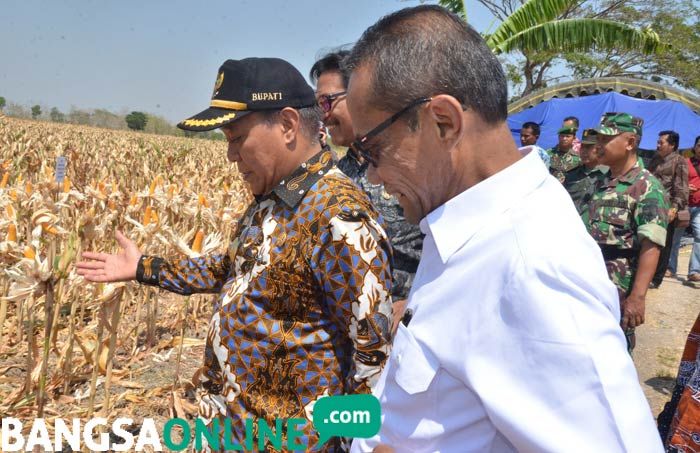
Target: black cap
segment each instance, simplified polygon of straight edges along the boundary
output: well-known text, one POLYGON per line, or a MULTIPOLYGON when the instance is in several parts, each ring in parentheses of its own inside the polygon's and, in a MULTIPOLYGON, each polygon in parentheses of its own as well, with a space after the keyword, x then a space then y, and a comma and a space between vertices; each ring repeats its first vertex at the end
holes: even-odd
POLYGON ((240 60, 228 60, 219 68, 209 108, 179 123, 176 127, 191 131, 206 131, 218 128, 244 116, 253 111, 278 110, 286 107, 301 108, 313 106, 316 102, 314 91, 307 83, 299 71, 287 61, 276 58, 247 58, 240 60))

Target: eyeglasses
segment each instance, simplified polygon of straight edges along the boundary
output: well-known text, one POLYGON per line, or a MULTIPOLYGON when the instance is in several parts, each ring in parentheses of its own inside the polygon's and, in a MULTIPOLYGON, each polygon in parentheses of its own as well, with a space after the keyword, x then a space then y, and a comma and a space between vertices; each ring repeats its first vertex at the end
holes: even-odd
POLYGON ((367 144, 368 141, 375 137, 390 126, 409 110, 418 105, 431 101, 431 97, 425 97, 414 100, 405 107, 381 123, 362 137, 356 140, 351 144, 350 149, 354 154, 356 156, 360 156, 376 168, 378 164, 379 151, 373 152, 367 144))
POLYGON ((317 105, 321 108, 324 113, 328 113, 332 110, 333 102, 340 97, 345 95, 348 93, 345 91, 338 92, 319 96, 317 101, 317 105))

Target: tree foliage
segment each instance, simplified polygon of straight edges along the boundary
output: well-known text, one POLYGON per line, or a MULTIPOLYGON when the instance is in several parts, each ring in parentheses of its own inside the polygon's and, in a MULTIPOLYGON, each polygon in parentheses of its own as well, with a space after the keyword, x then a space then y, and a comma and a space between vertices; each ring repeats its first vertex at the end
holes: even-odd
MULTIPOLYGON (((523 86, 521 96, 547 85, 552 68, 563 65, 565 55, 585 55, 597 52, 632 52, 652 58, 667 54, 668 46, 656 28, 656 24, 648 22, 632 22, 621 16, 610 14, 632 0, 477 0, 483 5, 501 22, 494 32, 486 34, 487 43, 495 53, 504 55, 504 64, 513 85, 523 86)), ((448 8, 450 2, 444 0, 439 3, 448 8)))
POLYGON ((148 117, 142 112, 133 111, 125 117, 126 122, 128 127, 133 130, 144 130, 148 121, 148 117))
POLYGON ((439 3, 440 5, 462 17, 467 22, 467 14, 465 5, 463 0, 440 0, 439 3))
POLYGON ((52 107, 49 114, 51 121, 56 122, 65 122, 65 115, 56 107, 52 107))
POLYGON ((47 110, 49 119, 54 122, 76 124, 111 129, 129 129, 126 118, 135 113, 140 122, 140 114, 145 117, 144 128, 135 130, 142 130, 147 133, 162 135, 183 136, 207 140, 225 140, 225 136, 220 131, 216 130, 198 133, 187 133, 169 122, 166 118, 156 115, 148 114, 141 112, 132 112, 127 115, 128 110, 118 113, 111 112, 105 109, 82 110, 74 106, 67 113, 61 112, 56 106, 49 109, 48 105, 42 108, 39 104, 31 108, 11 102, 6 103, 5 114, 12 117, 23 118, 37 117, 41 115, 41 110, 47 110))
POLYGON ((0 111, 4 110, 3 109, 6 105, 6 99, 4 97, 0 96, 0 111))
POLYGON ((578 54, 573 53, 564 55, 569 70, 574 78, 621 77, 635 77, 659 81, 666 81, 700 93, 700 15, 700 6, 690 0, 680 0, 672 2, 661 2, 657 0, 640 2, 628 2, 623 5, 609 8, 608 15, 614 19, 624 19, 643 26, 648 24, 658 31, 661 39, 672 44, 666 52, 648 55, 632 50, 619 49, 578 54))

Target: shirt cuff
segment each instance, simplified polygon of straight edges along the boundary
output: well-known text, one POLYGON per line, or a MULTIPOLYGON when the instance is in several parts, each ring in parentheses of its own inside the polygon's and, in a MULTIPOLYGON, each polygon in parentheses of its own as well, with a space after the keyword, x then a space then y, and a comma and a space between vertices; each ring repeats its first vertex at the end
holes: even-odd
POLYGON ((647 238, 652 242, 662 247, 665 247, 666 241, 667 229, 657 224, 652 223, 639 226, 637 234, 640 238, 647 238))
POLYGON ((159 277, 161 268, 164 261, 163 259, 159 257, 142 255, 138 263, 136 273, 136 279, 138 282, 153 286, 159 286, 159 277))

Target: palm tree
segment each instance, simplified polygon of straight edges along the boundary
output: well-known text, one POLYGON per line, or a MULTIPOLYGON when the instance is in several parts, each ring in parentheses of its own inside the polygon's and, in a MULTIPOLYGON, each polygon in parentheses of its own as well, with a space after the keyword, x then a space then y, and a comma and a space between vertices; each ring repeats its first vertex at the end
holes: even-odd
MULTIPOLYGON (((587 52, 594 49, 601 50, 613 49, 622 50, 637 50, 647 54, 657 52, 665 47, 656 32, 649 28, 641 29, 619 22, 592 17, 582 18, 571 18, 567 17, 574 8, 580 5, 581 0, 528 0, 504 19, 495 31, 486 37, 487 43, 496 55, 519 51, 523 53, 528 61, 525 67, 526 85, 523 95, 539 87, 542 81, 540 77, 533 83, 527 73, 528 63, 539 53, 587 52)), ((466 19, 466 10, 463 0, 439 0, 440 4, 466 19)))

